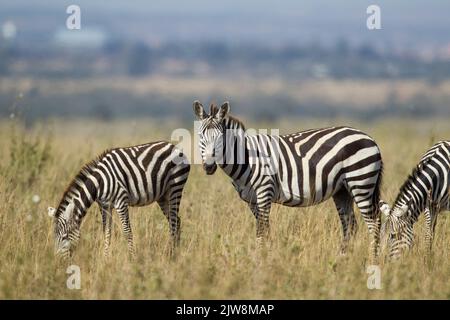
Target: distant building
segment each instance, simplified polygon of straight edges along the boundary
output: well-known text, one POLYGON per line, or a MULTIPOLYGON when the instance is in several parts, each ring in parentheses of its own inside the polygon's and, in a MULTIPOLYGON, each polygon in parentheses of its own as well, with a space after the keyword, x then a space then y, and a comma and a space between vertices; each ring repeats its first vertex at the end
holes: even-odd
POLYGON ((7 21, 3 23, 1 29, 2 36, 4 39, 11 40, 15 38, 17 33, 17 29, 15 24, 11 21, 7 21))
POLYGON ((58 46, 73 48, 87 48, 91 49, 100 48, 104 45, 108 38, 107 34, 102 30, 98 28, 83 28, 79 30, 69 30, 65 28, 60 28, 55 32, 54 37, 54 44, 58 46))

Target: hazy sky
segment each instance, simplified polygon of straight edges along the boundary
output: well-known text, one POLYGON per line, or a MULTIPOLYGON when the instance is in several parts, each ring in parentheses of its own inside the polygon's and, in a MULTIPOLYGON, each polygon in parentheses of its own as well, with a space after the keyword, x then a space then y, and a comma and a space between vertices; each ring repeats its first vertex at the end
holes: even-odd
POLYGON ((421 1, 415 0, 385 0, 381 1, 351 0, 312 0, 308 1, 292 0, 275 1, 261 0, 233 0, 223 1, 197 0, 182 1, 168 0, 136 0, 132 1, 110 0, 73 0, 69 1, 55 0, 0 0, 0 24, 7 19, 15 21, 22 36, 44 38, 64 27, 66 17, 65 8, 70 4, 78 4, 82 11, 82 28, 93 27, 102 29, 109 33, 127 38, 158 42, 180 40, 186 41, 207 40, 225 41, 235 43, 252 41, 272 44, 301 43, 307 41, 319 41, 325 44, 344 38, 352 42, 371 42, 391 45, 414 46, 430 45, 441 46, 450 44, 450 0, 421 1), (377 4, 381 7, 382 21, 382 30, 368 31, 366 27, 366 7, 371 4, 377 4))

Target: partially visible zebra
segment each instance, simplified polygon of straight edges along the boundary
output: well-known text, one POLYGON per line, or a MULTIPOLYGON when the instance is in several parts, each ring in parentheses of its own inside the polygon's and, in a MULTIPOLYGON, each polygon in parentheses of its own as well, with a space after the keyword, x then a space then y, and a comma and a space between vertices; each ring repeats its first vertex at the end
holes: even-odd
POLYGON ((134 255, 133 237, 128 212, 128 206, 144 206, 156 201, 169 221, 172 240, 171 253, 179 242, 180 236, 180 220, 178 213, 183 189, 188 177, 190 169, 187 159, 173 144, 162 141, 130 147, 111 149, 104 152, 94 160, 84 166, 70 184, 59 203, 57 209, 49 208, 49 215, 54 217, 55 248, 57 253, 66 257, 71 255, 80 237, 80 226, 88 208, 96 201, 101 208, 104 237, 104 245, 105 255, 109 254, 112 220, 112 209, 116 209, 119 216, 124 234, 128 242, 129 254, 134 255))
POLYGON ((368 227, 371 236, 370 259, 376 259, 381 221, 378 205, 382 171, 382 161, 380 151, 373 139, 361 131, 347 127, 334 127, 309 130, 281 136, 260 134, 256 135, 249 135, 245 133, 244 125, 237 119, 228 115, 230 107, 226 101, 219 109, 212 104, 209 115, 198 100, 193 103, 194 113, 201 122, 199 129, 199 145, 204 169, 207 174, 214 174, 218 164, 232 180, 233 185, 241 198, 247 202, 257 221, 256 235, 259 243, 267 237, 269 232, 269 215, 272 202, 292 207, 316 205, 332 197, 338 211, 343 231, 342 253, 345 253, 349 239, 356 232, 356 221, 353 210, 353 201, 356 203, 368 227))
POLYGON ((427 230, 426 228, 425 242, 428 256, 431 251, 438 212, 450 210, 450 202, 449 198, 450 186, 450 141, 440 141, 427 151, 422 157, 418 164, 404 183, 399 192, 392 208, 383 201, 380 201, 380 207, 386 218, 382 228, 389 246, 389 258, 398 258, 405 249, 409 249, 413 244, 413 225, 418 219, 420 213, 424 212, 427 230))

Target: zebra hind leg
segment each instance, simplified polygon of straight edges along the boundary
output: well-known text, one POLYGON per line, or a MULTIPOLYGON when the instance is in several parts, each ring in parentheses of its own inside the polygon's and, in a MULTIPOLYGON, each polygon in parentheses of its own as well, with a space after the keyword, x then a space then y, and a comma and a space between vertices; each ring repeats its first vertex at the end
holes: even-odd
POLYGON ((334 201, 338 212, 342 227, 343 235, 343 239, 341 244, 340 253, 341 255, 345 255, 347 253, 348 247, 350 240, 355 234, 357 230, 357 222, 354 214, 353 207, 353 200, 351 196, 346 189, 342 188, 342 189, 332 197, 334 201))
POLYGON ((374 202, 373 195, 373 191, 371 192, 364 191, 362 196, 361 194, 361 190, 353 189, 352 192, 353 198, 355 201, 368 228, 370 241, 369 254, 369 262, 373 264, 378 261, 378 252, 380 240, 381 218, 381 213, 379 209, 378 204, 374 202))
POLYGON ((364 212, 360 209, 364 220, 366 223, 368 228, 370 240, 369 263, 376 263, 378 258, 378 252, 380 239, 381 219, 381 215, 374 210, 368 212, 364 212))

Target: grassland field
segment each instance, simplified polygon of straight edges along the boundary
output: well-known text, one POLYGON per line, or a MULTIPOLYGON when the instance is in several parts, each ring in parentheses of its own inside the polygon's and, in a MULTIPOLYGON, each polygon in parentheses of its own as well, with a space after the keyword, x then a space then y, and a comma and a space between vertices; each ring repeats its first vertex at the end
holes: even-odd
MULTIPOLYGON (((271 214, 271 236, 267 250, 256 251, 254 218, 245 203, 241 201, 225 174, 218 170, 214 176, 206 176, 199 165, 193 165, 181 205, 180 214, 182 221, 181 247, 175 260, 168 258, 169 232, 167 221, 157 205, 131 209, 130 214, 136 249, 136 260, 128 259, 126 242, 121 233, 117 215, 113 217, 114 222, 111 255, 108 259, 103 256, 103 237, 99 208, 95 205, 91 207, 82 226, 80 243, 71 261, 61 262, 54 258, 53 223, 47 214, 47 206, 56 206, 65 188, 83 164, 89 161, 106 148, 131 145, 158 140, 169 140, 172 129, 184 127, 193 132, 193 124, 167 120, 141 119, 133 121, 98 122, 80 119, 64 120, 52 119, 25 129, 17 120, 2 120, 0 127, 0 299, 312 299, 426 299, 450 299, 450 214, 441 214, 438 220, 431 263, 424 260, 424 224, 423 216, 415 226, 416 244, 409 255, 394 264, 380 259, 382 289, 368 290, 367 282, 368 231, 356 208, 359 227, 348 254, 342 257, 338 255, 342 234, 337 212, 331 200, 317 206, 305 208, 290 208, 274 205, 271 214), (68 289, 66 269, 69 264, 79 265, 81 273, 81 290, 68 289), (35 195, 41 199, 37 202, 32 202, 35 195)), ((282 134, 319 126, 347 124, 365 131, 379 143, 384 161, 383 199, 392 204, 398 189, 424 152, 435 142, 450 137, 450 119, 431 119, 423 120, 393 119, 374 122, 357 122, 344 120, 287 119, 272 123, 254 123, 246 120, 247 128, 279 128, 282 134)))

